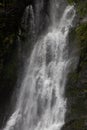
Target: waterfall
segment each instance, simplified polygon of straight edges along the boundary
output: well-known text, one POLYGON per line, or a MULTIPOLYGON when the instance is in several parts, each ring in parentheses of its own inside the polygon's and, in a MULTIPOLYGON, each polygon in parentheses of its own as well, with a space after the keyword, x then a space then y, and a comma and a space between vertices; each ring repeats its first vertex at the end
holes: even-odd
POLYGON ((63 13, 62 13, 61 17, 58 22, 57 15, 57 8, 60 8, 57 1, 55 0, 54 4, 52 1, 52 3, 53 7, 51 11, 52 12, 51 16, 52 14, 53 23, 46 34, 40 38, 39 38, 34 47, 27 66, 27 71, 22 83, 15 112, 12 114, 3 130, 60 130, 64 124, 65 120, 66 106, 66 99, 64 95, 64 93, 67 77, 70 68, 69 66, 71 62, 71 58, 69 57, 68 44, 68 36, 69 30, 73 24, 73 20, 75 16, 75 11, 73 6, 66 6, 63 13))

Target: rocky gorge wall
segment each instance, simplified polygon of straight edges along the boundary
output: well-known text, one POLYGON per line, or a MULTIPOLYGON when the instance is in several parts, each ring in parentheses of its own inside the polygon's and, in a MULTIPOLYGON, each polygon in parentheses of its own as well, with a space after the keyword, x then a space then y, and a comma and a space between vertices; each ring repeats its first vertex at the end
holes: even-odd
POLYGON ((66 123, 64 127, 63 126, 63 130, 87 130, 87 1, 85 0, 84 1, 80 0, 69 0, 67 1, 71 4, 75 4, 76 9, 77 13, 77 24, 70 32, 70 37, 69 35, 70 43, 73 44, 77 44, 78 48, 79 60, 76 70, 69 74, 68 79, 69 77, 66 87, 66 95, 68 99, 67 104, 67 110, 68 108, 66 115, 66 123))

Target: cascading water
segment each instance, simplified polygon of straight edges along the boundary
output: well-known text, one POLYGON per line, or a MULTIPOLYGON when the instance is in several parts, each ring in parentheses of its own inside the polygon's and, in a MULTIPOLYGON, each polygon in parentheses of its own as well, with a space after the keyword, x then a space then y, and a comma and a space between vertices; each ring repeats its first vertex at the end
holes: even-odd
POLYGON ((75 11, 73 6, 67 6, 64 11, 60 19, 57 24, 56 14, 57 15, 58 2, 57 1, 53 3, 52 2, 53 6, 54 14, 52 15, 53 23, 49 30, 49 31, 46 35, 39 39, 35 45, 31 55, 27 69, 27 72, 22 83, 21 90, 20 88, 20 93, 16 109, 15 111, 8 121, 5 128, 2 130, 60 130, 64 123, 65 114, 66 110, 66 100, 64 96, 64 92, 68 71, 69 73, 69 66, 71 61, 69 57, 68 49, 67 45, 68 43, 67 39, 70 27, 72 26, 72 23, 75 16, 75 11))

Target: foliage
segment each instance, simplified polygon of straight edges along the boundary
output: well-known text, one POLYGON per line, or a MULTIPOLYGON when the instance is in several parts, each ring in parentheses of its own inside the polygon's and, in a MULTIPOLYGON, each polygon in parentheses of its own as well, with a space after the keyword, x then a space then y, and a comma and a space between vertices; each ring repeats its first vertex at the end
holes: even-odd
POLYGON ((79 35, 79 40, 82 42, 86 42, 87 38, 87 23, 86 23, 79 25, 76 30, 78 37, 79 35))
POLYGON ((80 67, 80 69, 86 66, 87 66, 87 23, 84 23, 80 25, 76 28, 76 34, 78 39, 78 43, 80 47, 80 54, 81 52, 80 56, 80 60, 81 60, 79 65, 80 67))
POLYGON ((82 1, 84 0, 67 0, 69 4, 74 4, 75 3, 77 7, 77 11, 81 18, 82 17, 83 17, 87 15, 87 0, 82 1))
POLYGON ((77 10, 81 18, 82 17, 83 17, 87 15, 87 1, 83 1, 85 2, 81 1, 78 3, 78 7, 77 10))
POLYGON ((82 0, 67 0, 69 4, 78 3, 82 0))
POLYGON ((85 124, 85 120, 87 121, 87 109, 86 105, 87 101, 87 24, 86 20, 85 22, 82 20, 86 19, 87 15, 87 0, 68 0, 69 4, 73 4, 75 3, 78 16, 79 16, 78 18, 79 22, 75 28, 71 30, 70 35, 70 40, 73 41, 72 43, 74 44, 74 39, 76 39, 78 46, 78 47, 80 51, 80 56, 78 65, 76 70, 75 71, 75 72, 70 73, 68 77, 68 80, 66 88, 66 94, 68 98, 68 100, 70 107, 70 113, 69 117, 72 116, 73 118, 77 118, 77 120, 70 125, 69 123, 70 129, 71 130, 85 130, 87 129, 87 125, 85 124), (82 117, 86 117, 86 119, 83 119, 82 117), (80 118, 78 118, 79 116, 80 118))
POLYGON ((67 0, 69 4, 73 4, 75 2, 72 0, 67 0))

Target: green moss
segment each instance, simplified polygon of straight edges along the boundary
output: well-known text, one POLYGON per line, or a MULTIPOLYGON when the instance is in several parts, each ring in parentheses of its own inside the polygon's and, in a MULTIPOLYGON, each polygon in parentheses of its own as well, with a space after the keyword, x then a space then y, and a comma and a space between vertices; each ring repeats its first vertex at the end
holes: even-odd
POLYGON ((75 41, 75 45, 76 44, 79 50, 80 54, 80 58, 82 59, 80 63, 80 66, 87 66, 87 23, 83 23, 78 26, 74 28, 70 31, 69 37, 71 45, 74 43, 74 42, 71 41, 75 41))
POLYGON ((69 4, 73 4, 74 2, 74 0, 67 0, 69 4))
POLYGON ((78 80, 79 74, 75 72, 71 72, 73 73, 69 73, 68 77, 68 81, 66 87, 66 93, 67 97, 73 97, 77 96, 77 95, 79 92, 79 90, 76 85, 78 80))
POLYGON ((4 6, 3 5, 0 1, 0 7, 4 6))
POLYGON ((70 73, 69 75, 70 81, 71 79, 74 83, 77 82, 78 78, 78 73, 72 72, 74 73, 70 73))
POLYGON ((81 18, 82 17, 83 17, 87 15, 87 0, 81 1, 83 0, 67 0, 69 4, 72 4, 76 3, 77 7, 77 11, 81 18))
POLYGON ((87 42, 87 23, 85 23, 80 25, 79 25, 76 30, 76 31, 78 38, 79 41, 85 43, 87 42))
POLYGON ((10 1, 6 1, 0 2, 0 7, 4 7, 3 8, 6 6, 8 7, 12 7, 16 4, 16 0, 12 0, 10 1))
POLYGON ((78 3, 82 0, 67 0, 69 4, 78 3))
POLYGON ((79 3, 81 0, 67 0, 69 4, 79 3))
MULTIPOLYGON (((80 54, 80 59, 79 64, 78 71, 80 71, 85 68, 86 68, 87 64, 87 23, 83 23, 81 24, 72 30, 71 29, 70 36, 71 41, 73 41, 73 39, 77 39, 75 40, 77 41, 80 54)), ((70 79, 71 77, 71 79, 75 84, 75 80, 76 81, 79 74, 71 74, 70 79)))
POLYGON ((83 118, 77 120, 71 125, 73 125, 73 129, 78 130, 85 130, 84 127, 84 125, 85 119, 81 119, 83 118))
POLYGON ((70 86, 69 85, 66 93, 68 98, 73 97, 79 96, 77 95, 81 92, 80 91, 76 86, 75 84, 72 86, 73 85, 70 86), (71 86, 73 87, 71 88, 70 89, 71 86))
POLYGON ((77 8, 78 6, 77 10, 79 14, 81 17, 85 17, 87 14, 87 1, 83 1, 85 2, 81 1, 79 2, 77 8))
POLYGON ((83 59, 81 63, 80 62, 80 66, 84 66, 82 65, 87 63, 86 61, 87 53, 87 23, 84 23, 80 25, 76 28, 76 34, 78 39, 78 43, 80 47, 81 57, 80 55, 81 59, 83 59))
POLYGON ((15 33, 11 34, 3 39, 3 43, 6 44, 6 43, 9 44, 13 44, 14 38, 15 38, 15 34, 13 34, 15 33))

